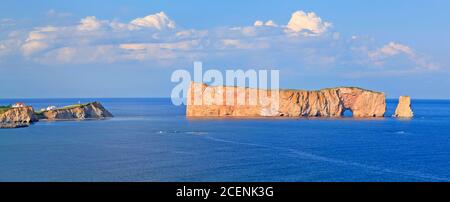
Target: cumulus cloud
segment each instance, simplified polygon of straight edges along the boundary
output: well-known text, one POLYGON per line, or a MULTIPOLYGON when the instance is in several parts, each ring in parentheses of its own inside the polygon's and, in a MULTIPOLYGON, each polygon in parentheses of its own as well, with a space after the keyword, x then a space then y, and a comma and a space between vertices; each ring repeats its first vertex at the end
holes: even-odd
MULTIPOLYGON (((44 27, 38 27, 27 33, 27 37, 22 43, 20 48, 23 55, 33 59, 31 56, 36 58, 53 54, 55 59, 63 62, 80 61, 75 59, 79 53, 79 49, 86 51, 92 51, 105 50, 93 48, 96 46, 107 47, 115 50, 110 52, 118 55, 113 57, 120 59, 138 60, 153 59, 157 58, 153 55, 156 49, 161 49, 165 51, 164 58, 168 58, 167 55, 174 57, 181 54, 185 55, 198 55, 198 52, 209 52, 214 55, 214 51, 225 50, 239 50, 268 49, 278 38, 286 37, 285 34, 286 25, 277 25, 273 20, 267 20, 266 22, 258 21, 252 26, 238 27, 225 27, 213 28, 208 30, 182 29, 177 29, 175 21, 171 20, 164 12, 160 12, 142 17, 135 18, 129 22, 125 23, 113 20, 101 20, 94 16, 88 16, 81 19, 78 25, 72 26, 62 26, 54 27, 50 26, 44 27), (133 57, 133 55, 139 55, 139 57, 133 57), (166 51, 171 51, 169 55, 166 51)), ((47 58, 52 60, 52 56, 47 58)), ((90 55, 96 55, 95 52, 90 55)), ((323 29, 321 33, 325 33, 323 29)), ((40 59, 37 61, 45 61, 40 59)))
POLYGON ((274 22, 275 21, 269 20, 264 23, 263 21, 257 20, 256 22, 255 20, 254 26, 260 27, 261 26, 277 27, 279 26, 274 22))
POLYGON ((174 29, 176 25, 174 21, 170 19, 169 18, 164 12, 160 12, 155 14, 146 16, 142 18, 137 18, 130 22, 129 24, 131 29, 149 28, 153 28, 158 30, 169 29, 174 29))
POLYGON ((264 22, 259 20, 257 20, 256 22, 255 20, 254 26, 263 26, 264 24, 264 22))
POLYGON ((308 31, 305 33, 309 33, 308 32, 312 35, 318 35, 324 33, 329 28, 333 25, 332 24, 328 22, 323 22, 321 18, 317 16, 314 12, 305 13, 304 11, 296 11, 291 15, 291 19, 289 21, 287 25, 288 30, 293 32, 297 32, 308 31))
POLYGON ((51 45, 44 41, 47 39, 52 32, 56 32, 58 29, 55 27, 51 26, 47 26, 45 27, 39 27, 29 33, 28 36, 25 41, 21 47, 22 53, 26 56, 28 56, 36 52, 38 52, 44 50, 50 46, 51 45))
POLYGON ((176 22, 171 19, 163 12, 158 12, 160 13, 157 13, 134 19, 128 23, 123 23, 115 21, 113 21, 109 23, 110 27, 114 29, 115 30, 120 30, 137 31, 146 29, 148 30, 167 31, 174 30, 176 27, 176 22))
POLYGON ((156 13, 134 19, 128 22, 99 19, 94 16, 87 16, 74 25, 37 27, 25 32, 12 32, 3 39, 0 38, 0 57, 16 52, 23 55, 25 59, 47 64, 74 63, 109 63, 125 61, 155 62, 162 61, 166 64, 171 64, 166 61, 180 61, 186 63, 190 63, 194 60, 213 58, 226 58, 231 61, 233 57, 240 57, 253 62, 276 64, 294 64, 299 67, 355 67, 352 71, 364 70, 369 68, 386 69, 392 70, 399 66, 419 70, 427 70, 434 69, 438 66, 408 45, 392 42, 380 46, 371 39, 357 36, 346 37, 335 31, 331 31, 331 23, 324 20, 313 12, 295 11, 288 22, 278 24, 271 20, 264 21, 258 20, 248 26, 230 27, 219 27, 202 30, 177 28, 175 21, 171 19, 163 12, 156 13))
POLYGON ((94 16, 89 16, 82 19, 81 19, 80 23, 77 28, 82 31, 91 31, 99 29, 101 26, 101 22, 94 16))

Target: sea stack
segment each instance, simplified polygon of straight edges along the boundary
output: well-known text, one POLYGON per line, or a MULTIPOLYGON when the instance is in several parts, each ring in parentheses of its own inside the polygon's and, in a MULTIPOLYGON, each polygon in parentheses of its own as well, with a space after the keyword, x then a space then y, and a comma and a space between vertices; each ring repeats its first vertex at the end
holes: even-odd
POLYGON ((413 112, 411 108, 411 100, 409 96, 400 96, 398 105, 395 111, 394 117, 405 118, 409 118, 413 117, 413 112))
POLYGON ((347 87, 329 88, 315 91, 295 90, 280 90, 278 91, 252 88, 225 86, 217 86, 213 87, 205 84, 192 82, 187 93, 187 101, 186 116, 191 117, 223 117, 227 116, 238 117, 262 117, 260 116, 272 117, 341 117, 347 109, 352 111, 353 117, 383 117, 386 109, 385 95, 381 92, 377 92, 355 87, 347 87), (235 101, 240 97, 244 97, 246 101, 240 104, 235 101), (272 98, 261 101, 262 94, 272 98), (257 101, 251 99, 255 94, 258 95, 257 101), (272 102, 269 105, 264 102, 272 102), (276 97, 280 99, 270 99, 276 97))

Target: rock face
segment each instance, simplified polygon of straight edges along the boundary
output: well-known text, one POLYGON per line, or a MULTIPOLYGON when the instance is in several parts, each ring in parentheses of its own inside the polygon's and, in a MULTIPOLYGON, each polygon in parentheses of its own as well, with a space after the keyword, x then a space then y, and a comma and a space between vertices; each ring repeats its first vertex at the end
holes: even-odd
POLYGON ((41 113, 39 118, 49 120, 74 120, 95 119, 100 119, 114 116, 108 111, 98 102, 93 102, 91 103, 71 106, 53 110, 45 111, 41 113))
POLYGON ((38 120, 37 116, 36 116, 32 107, 19 107, 17 108, 12 108, 1 114, 0 115, 0 128, 10 128, 25 127, 29 125, 29 124, 38 120))
POLYGON ((214 116, 218 117, 227 116, 257 117, 262 116, 278 116, 297 117, 301 116, 308 117, 338 117, 343 116, 345 110, 351 110, 354 117, 380 117, 384 116, 386 108, 385 96, 384 93, 376 92, 354 87, 347 87, 331 88, 315 91, 293 90, 280 90, 278 94, 274 91, 248 88, 220 86, 211 87, 201 83, 196 83, 192 82, 187 93, 187 102, 186 115, 190 117, 209 117, 214 116), (271 104, 266 103, 257 97, 258 102, 251 99, 254 94, 260 95, 263 93, 268 97, 275 96, 279 97, 278 101, 269 101, 271 104), (240 104, 235 100, 240 96, 245 96, 246 100, 244 104, 240 104), (231 105, 227 101, 227 97, 232 98, 231 105), (256 102, 258 104, 248 104, 256 102))
POLYGON ((399 98, 399 102, 395 111, 394 117, 406 118, 410 118, 413 117, 413 112, 411 108, 411 100, 409 96, 400 96, 399 98))

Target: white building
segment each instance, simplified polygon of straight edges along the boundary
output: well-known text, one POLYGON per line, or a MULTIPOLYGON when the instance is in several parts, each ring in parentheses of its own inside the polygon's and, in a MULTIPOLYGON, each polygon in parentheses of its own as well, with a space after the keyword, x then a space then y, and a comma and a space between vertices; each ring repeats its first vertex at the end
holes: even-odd
POLYGON ((13 103, 15 104, 11 105, 11 107, 16 108, 23 107, 27 106, 22 102, 16 102, 18 103, 13 103))
POLYGON ((46 109, 47 111, 54 110, 57 108, 54 106, 48 106, 46 109))

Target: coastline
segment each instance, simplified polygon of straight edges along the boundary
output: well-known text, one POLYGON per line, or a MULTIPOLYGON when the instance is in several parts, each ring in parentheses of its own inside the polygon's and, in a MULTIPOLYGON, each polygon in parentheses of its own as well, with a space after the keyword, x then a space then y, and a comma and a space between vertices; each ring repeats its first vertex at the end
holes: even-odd
POLYGON ((27 106, 22 102, 16 102, 16 103, 3 106, 3 110, 0 114, 0 128, 18 128, 27 127, 31 125, 32 123, 44 120, 49 121, 60 121, 75 120, 79 121, 96 119, 99 120, 106 118, 113 117, 113 116, 109 111, 105 109, 101 103, 96 101, 82 104, 81 103, 68 105, 61 107, 49 106, 36 112, 32 106, 27 106))

